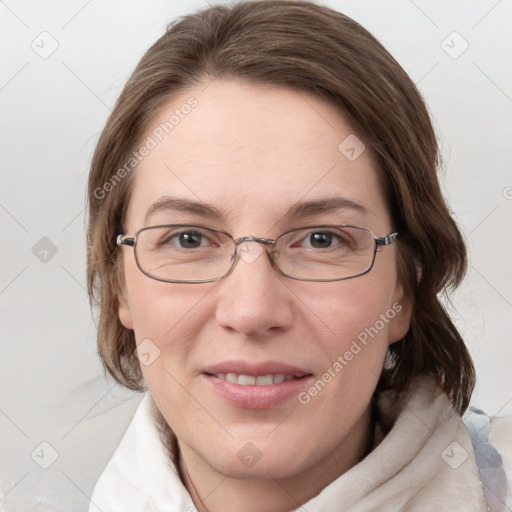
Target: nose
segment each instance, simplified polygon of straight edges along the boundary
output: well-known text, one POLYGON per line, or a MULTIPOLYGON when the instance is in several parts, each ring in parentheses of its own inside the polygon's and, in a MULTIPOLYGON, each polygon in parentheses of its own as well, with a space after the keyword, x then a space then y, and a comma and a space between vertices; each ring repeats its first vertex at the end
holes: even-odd
POLYGON ((282 282, 284 278, 272 265, 265 246, 255 241, 241 242, 238 248, 238 261, 232 272, 221 281, 217 287, 218 298, 216 313, 216 320, 222 327, 237 332, 245 337, 262 338, 270 331, 286 331, 293 323, 293 294, 282 282))

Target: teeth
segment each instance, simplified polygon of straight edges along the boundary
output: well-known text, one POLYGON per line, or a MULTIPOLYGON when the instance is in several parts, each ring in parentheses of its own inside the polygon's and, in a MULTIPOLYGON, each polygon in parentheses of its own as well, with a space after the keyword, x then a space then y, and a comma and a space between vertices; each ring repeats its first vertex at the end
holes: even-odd
POLYGON ((236 374, 232 373, 227 373, 226 376, 226 380, 229 382, 233 383, 237 383, 238 381, 238 377, 236 374))
POLYGON ((294 376, 290 375, 281 374, 258 376, 258 377, 241 374, 229 373, 220 373, 215 376, 222 380, 241 385, 251 385, 266 386, 274 384, 278 384, 286 381, 290 381, 294 379, 294 376))
POLYGON ((256 377, 252 376, 243 375, 239 375, 238 378, 238 382, 236 382, 240 385, 255 385, 256 383, 256 377))
POLYGON ((268 375, 264 376, 259 376, 255 379, 255 383, 256 385, 265 386, 270 385, 273 383, 273 379, 272 375, 268 375))

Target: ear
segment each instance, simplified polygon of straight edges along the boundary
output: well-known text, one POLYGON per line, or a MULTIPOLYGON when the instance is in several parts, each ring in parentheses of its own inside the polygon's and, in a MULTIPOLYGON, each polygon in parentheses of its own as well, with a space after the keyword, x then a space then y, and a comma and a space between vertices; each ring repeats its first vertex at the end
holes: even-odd
POLYGON ((120 290, 118 294, 118 314, 120 321, 125 328, 133 330, 133 321, 130 306, 125 296, 124 290, 120 290))
POLYGON ((389 324, 389 334, 388 341, 389 345, 403 338, 409 330, 412 313, 412 305, 410 300, 405 298, 401 286, 397 284, 397 289, 394 297, 394 301, 390 309, 396 313, 389 324))

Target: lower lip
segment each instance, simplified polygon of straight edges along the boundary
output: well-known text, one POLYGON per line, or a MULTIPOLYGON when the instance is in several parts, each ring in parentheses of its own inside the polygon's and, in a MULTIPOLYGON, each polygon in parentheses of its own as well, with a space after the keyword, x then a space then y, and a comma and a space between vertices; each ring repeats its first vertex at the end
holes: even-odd
POLYGON ((298 395, 304 388, 312 378, 312 376, 305 376, 301 378, 270 385, 266 386, 248 385, 241 385, 229 382, 209 374, 202 374, 202 376, 213 391, 233 406, 246 409, 269 409, 277 406, 298 395))

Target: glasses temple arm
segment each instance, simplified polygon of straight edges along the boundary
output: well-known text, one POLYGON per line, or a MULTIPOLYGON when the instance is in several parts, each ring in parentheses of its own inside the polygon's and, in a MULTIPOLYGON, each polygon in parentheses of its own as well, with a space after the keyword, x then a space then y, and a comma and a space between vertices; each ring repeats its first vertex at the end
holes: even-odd
POLYGON ((132 246, 132 248, 135 244, 135 239, 133 238, 127 238, 123 235, 118 235, 116 242, 116 245, 119 246, 125 245, 128 246, 132 246))
POLYGON ((382 245, 387 246, 391 244, 396 240, 398 236, 398 232, 394 232, 384 237, 375 237, 376 244, 378 245, 382 245))

